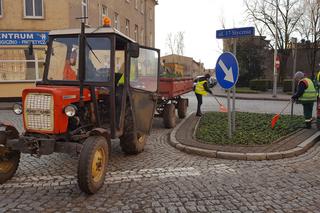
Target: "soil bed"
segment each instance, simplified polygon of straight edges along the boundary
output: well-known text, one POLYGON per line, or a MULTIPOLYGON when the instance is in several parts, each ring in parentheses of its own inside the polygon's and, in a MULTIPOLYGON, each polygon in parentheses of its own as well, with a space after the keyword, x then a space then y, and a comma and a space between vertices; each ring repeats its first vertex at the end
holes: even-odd
POLYGON ((271 121, 274 114, 264 114, 240 112, 236 112, 236 132, 230 140, 227 134, 228 128, 227 113, 211 112, 202 116, 196 133, 197 140, 208 144, 231 145, 237 144, 242 145, 260 145, 269 144, 304 127, 304 120, 303 116, 299 116, 281 115, 274 129, 271 129, 271 121))

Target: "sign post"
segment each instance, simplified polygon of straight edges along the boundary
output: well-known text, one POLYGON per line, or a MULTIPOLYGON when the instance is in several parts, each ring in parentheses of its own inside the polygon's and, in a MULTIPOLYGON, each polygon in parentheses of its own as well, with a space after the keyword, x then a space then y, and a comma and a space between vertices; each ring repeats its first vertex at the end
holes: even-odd
MULTIPOLYGON (((239 75, 239 71, 238 62, 236 58, 233 54, 229 52, 224 52, 226 53, 221 54, 217 61, 216 66, 216 77, 217 81, 221 87, 228 90, 228 124, 229 128, 228 135, 230 139, 232 136, 232 116, 230 100, 230 89, 234 87, 238 80, 239 75)), ((235 93, 233 97, 233 98, 235 102, 235 93)), ((233 106, 235 106, 235 103, 233 103, 233 106)))
POLYGON ((235 121, 236 123, 235 114, 236 87, 235 85, 238 79, 239 73, 238 60, 237 62, 236 56, 237 48, 236 50, 237 44, 237 39, 235 38, 250 36, 255 36, 255 27, 246 27, 244 28, 238 28, 218 30, 216 32, 216 38, 219 39, 233 38, 233 54, 227 53, 232 55, 233 59, 221 59, 225 52, 219 58, 216 65, 216 76, 218 82, 222 88, 228 89, 228 97, 227 95, 228 103, 228 124, 229 128, 228 135, 230 139, 235 131, 235 121), (230 88, 232 88, 233 98, 232 109, 231 111, 230 96, 230 88), (226 64, 224 64, 219 61, 226 60, 227 66, 222 66, 226 64), (232 73, 232 78, 230 77, 230 73, 232 73), (224 82, 227 81, 228 83, 224 82))

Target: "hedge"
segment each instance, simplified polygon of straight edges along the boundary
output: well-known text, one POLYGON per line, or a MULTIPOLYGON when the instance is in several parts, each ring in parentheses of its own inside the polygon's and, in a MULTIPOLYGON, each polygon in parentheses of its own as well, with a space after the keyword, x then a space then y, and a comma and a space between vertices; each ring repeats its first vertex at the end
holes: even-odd
POLYGON ((255 90, 263 91, 267 91, 270 87, 272 85, 272 81, 267 79, 255 79, 250 81, 250 89, 255 90))
POLYGON ((291 92, 292 90, 292 79, 284 79, 283 82, 283 92, 291 92))

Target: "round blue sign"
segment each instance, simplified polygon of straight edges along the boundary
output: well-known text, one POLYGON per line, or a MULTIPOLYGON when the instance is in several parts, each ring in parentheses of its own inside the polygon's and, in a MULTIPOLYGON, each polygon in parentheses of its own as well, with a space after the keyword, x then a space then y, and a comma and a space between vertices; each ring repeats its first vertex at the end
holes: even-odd
POLYGON ((237 83, 239 75, 239 71, 238 62, 236 58, 232 53, 228 52, 221 54, 217 61, 216 66, 216 77, 217 81, 221 87, 225 89, 229 89, 231 88, 237 83))

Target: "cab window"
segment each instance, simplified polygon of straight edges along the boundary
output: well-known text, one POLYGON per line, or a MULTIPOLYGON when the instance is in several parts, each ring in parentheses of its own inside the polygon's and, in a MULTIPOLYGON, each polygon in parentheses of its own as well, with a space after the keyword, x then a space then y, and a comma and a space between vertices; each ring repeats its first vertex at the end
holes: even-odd
POLYGON ((151 92, 156 92, 157 90, 158 74, 158 62, 159 56, 157 51, 149 49, 140 48, 139 58, 131 58, 130 75, 130 86, 134 88, 143 90, 151 92))

